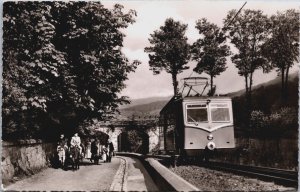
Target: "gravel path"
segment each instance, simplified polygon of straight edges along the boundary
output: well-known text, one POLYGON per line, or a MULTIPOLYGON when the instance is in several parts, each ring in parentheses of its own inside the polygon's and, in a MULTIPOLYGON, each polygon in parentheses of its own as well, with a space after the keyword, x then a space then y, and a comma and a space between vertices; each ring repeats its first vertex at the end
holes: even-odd
POLYGON ((178 166, 180 167, 170 168, 171 170, 186 180, 200 189, 206 191, 298 191, 294 188, 289 188, 274 184, 275 183, 269 182, 259 181, 259 180, 242 176, 238 176, 233 174, 219 171, 211 170, 204 168, 196 166, 178 166))
POLYGON ((99 163, 99 165, 94 165, 87 161, 81 166, 79 170, 75 171, 70 170, 68 171, 64 171, 61 169, 57 169, 49 168, 45 170, 26 179, 24 179, 8 186, 5 186, 5 190, 28 191, 108 191, 113 181, 113 179, 119 167, 120 163, 120 158, 113 158, 111 163, 99 163))

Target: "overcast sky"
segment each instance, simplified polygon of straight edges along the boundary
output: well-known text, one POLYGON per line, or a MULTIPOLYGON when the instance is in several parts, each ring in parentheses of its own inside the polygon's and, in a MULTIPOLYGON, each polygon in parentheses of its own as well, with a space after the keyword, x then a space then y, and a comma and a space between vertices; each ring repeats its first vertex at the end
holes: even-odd
MULTIPOLYGON (((122 95, 128 96, 132 99, 160 96, 169 96, 173 94, 173 89, 171 75, 164 72, 158 75, 154 75, 149 69, 149 59, 147 53, 144 52, 144 48, 150 45, 148 40, 153 31, 159 29, 164 23, 167 18, 172 18, 188 25, 186 34, 189 43, 193 43, 200 37, 195 27, 195 21, 201 18, 205 18, 221 27, 223 21, 229 10, 238 9, 243 5, 245 1, 217 1, 185 0, 153 1, 148 0, 140 1, 118 0, 120 1, 102 1, 105 7, 110 8, 116 3, 124 5, 125 9, 133 9, 137 11, 136 22, 128 27, 125 31, 126 36, 124 40, 124 45, 123 52, 130 60, 139 59, 142 63, 138 67, 135 73, 129 74, 129 78, 126 82, 127 87, 122 91, 122 95)), ((217 86, 217 93, 226 93, 235 91, 245 88, 244 79, 237 74, 237 70, 229 58, 227 58, 227 70, 213 80, 217 86)), ((274 14, 278 11, 282 11, 293 8, 299 10, 299 3, 296 1, 248 1, 243 9, 260 9, 266 14, 270 15, 274 14)), ((272 72, 268 74, 264 74, 260 71, 254 72, 254 85, 270 80, 276 77, 276 72, 272 72)), ((196 64, 193 62, 189 62, 190 69, 178 75, 179 87, 182 85, 181 79, 188 76, 200 76, 192 71, 196 64)), ((298 70, 299 64, 296 64, 290 72, 294 72, 298 70)))

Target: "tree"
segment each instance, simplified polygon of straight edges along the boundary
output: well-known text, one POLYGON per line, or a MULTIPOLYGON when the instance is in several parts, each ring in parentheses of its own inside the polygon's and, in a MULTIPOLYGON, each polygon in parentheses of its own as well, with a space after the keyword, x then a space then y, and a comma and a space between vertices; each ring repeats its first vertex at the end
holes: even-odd
POLYGON ((67 7, 60 3, 56 3, 55 7, 60 9, 53 9, 53 14, 57 21, 61 21, 56 24, 57 34, 54 38, 58 49, 68 54, 68 61, 71 65, 70 70, 73 76, 69 76, 70 80, 75 82, 73 88, 78 95, 72 96, 71 100, 76 106, 75 110, 78 115, 77 118, 84 119, 87 113, 92 118, 96 118, 100 116, 102 119, 110 116, 117 110, 118 104, 126 102, 126 97, 119 98, 117 94, 125 87, 124 82, 127 78, 127 74, 135 69, 139 62, 130 63, 121 51, 124 35, 120 30, 127 27, 129 24, 134 22, 134 17, 136 13, 132 10, 126 14, 122 13, 123 6, 117 4, 112 11, 107 10, 98 2, 83 2, 77 3, 69 2, 67 7), (71 18, 66 21, 65 17, 71 18))
MULTIPOLYGON (((226 29, 229 33, 229 38, 232 44, 236 47, 237 51, 231 58, 233 62, 238 69, 239 75, 244 77, 245 81, 246 96, 247 100, 247 104, 246 108, 248 120, 249 120, 251 109, 251 97, 253 81, 253 73, 258 69, 264 69, 264 73, 269 70, 266 66, 267 61, 266 60, 262 53, 262 46, 265 42, 267 37, 269 34, 269 28, 267 16, 263 14, 261 10, 245 10, 236 16, 234 20, 231 23, 232 17, 236 14, 236 10, 231 10, 228 14, 224 21, 224 25, 226 26, 226 29)), ((248 125, 247 121, 245 125, 248 125)))
POLYGON ((120 104, 128 101, 126 97, 117 95, 125 86, 124 82, 127 78, 128 73, 133 72, 139 63, 137 60, 131 63, 121 51, 124 35, 121 30, 133 22, 137 12, 131 10, 127 13, 123 13, 123 6, 116 4, 112 10, 104 8, 101 2, 4 2, 3 19, 3 83, 3 134, 6 138, 10 135, 25 138, 29 135, 35 137, 50 137, 60 132, 67 132, 71 134, 82 122, 93 118, 104 119, 110 118, 120 104), (11 124, 17 125, 12 131, 11 124))
POLYGON ((160 30, 155 30, 149 39, 149 42, 153 45, 145 48, 145 52, 149 53, 149 62, 150 68, 155 74, 159 74, 163 70, 172 75, 172 79, 174 90, 174 95, 177 95, 178 89, 177 75, 189 67, 185 65, 188 63, 190 56, 190 52, 189 54, 190 47, 187 41, 187 37, 185 36, 185 32, 187 28, 187 25, 181 23, 170 18, 165 21, 165 25, 160 27, 160 30))
POLYGON ((196 21, 196 27, 202 37, 193 44, 191 52, 192 52, 192 59, 197 61, 197 65, 194 69, 194 71, 200 74, 203 72, 207 73, 210 77, 211 83, 211 92, 213 95, 213 78, 226 70, 226 57, 230 55, 230 50, 229 46, 225 45, 225 41, 224 35, 221 29, 217 25, 210 23, 204 18, 196 21))
POLYGON ((12 127, 9 125, 14 125, 15 129, 10 131, 17 137, 23 137, 28 138, 32 136, 37 136, 33 132, 34 129, 39 129, 41 121, 37 119, 43 119, 45 124, 49 122, 43 117, 47 109, 47 102, 50 98, 54 99, 57 92, 52 89, 51 82, 56 83, 59 87, 59 67, 61 63, 65 63, 65 59, 63 54, 55 50, 54 46, 51 42, 54 32, 54 28, 50 21, 51 20, 50 7, 48 4, 35 2, 7 2, 4 4, 3 31, 3 106, 3 127, 4 135, 12 127))
POLYGON ((271 25, 271 35, 265 43, 263 48, 264 54, 270 63, 272 67, 276 68, 281 75, 282 83, 281 96, 282 94, 282 101, 287 101, 288 79, 289 70, 294 64, 294 63, 298 61, 299 55, 299 12, 293 10, 288 10, 282 13, 278 12, 277 15, 273 15, 270 19, 271 25))

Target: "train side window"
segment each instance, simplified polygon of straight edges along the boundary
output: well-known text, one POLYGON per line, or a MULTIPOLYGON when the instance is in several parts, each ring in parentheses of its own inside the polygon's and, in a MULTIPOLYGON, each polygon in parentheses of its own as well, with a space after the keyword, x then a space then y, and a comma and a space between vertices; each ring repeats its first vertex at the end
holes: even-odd
POLYGON ((230 121, 230 117, 229 108, 211 108, 211 116, 212 122, 226 122, 230 121))
POLYGON ((192 105, 194 106, 188 105, 187 108, 187 122, 189 123, 206 122, 208 121, 207 109, 205 105, 203 106, 201 106, 197 105, 199 106, 192 105))

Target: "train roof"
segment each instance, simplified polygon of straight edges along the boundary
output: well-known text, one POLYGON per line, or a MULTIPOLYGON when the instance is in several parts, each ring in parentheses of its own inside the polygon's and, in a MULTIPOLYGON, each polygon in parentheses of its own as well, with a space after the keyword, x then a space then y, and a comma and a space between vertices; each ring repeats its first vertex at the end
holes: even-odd
POLYGON ((231 97, 225 96, 202 96, 198 97, 185 97, 181 100, 185 101, 189 101, 202 100, 206 100, 208 99, 213 100, 211 99, 220 100, 218 99, 227 100, 231 100, 231 97))
POLYGON ((231 100, 231 97, 227 96, 193 96, 183 97, 177 96, 173 96, 169 101, 162 109, 160 112, 161 113, 166 110, 169 106, 176 102, 191 101, 201 100, 214 99, 218 99, 231 100))

